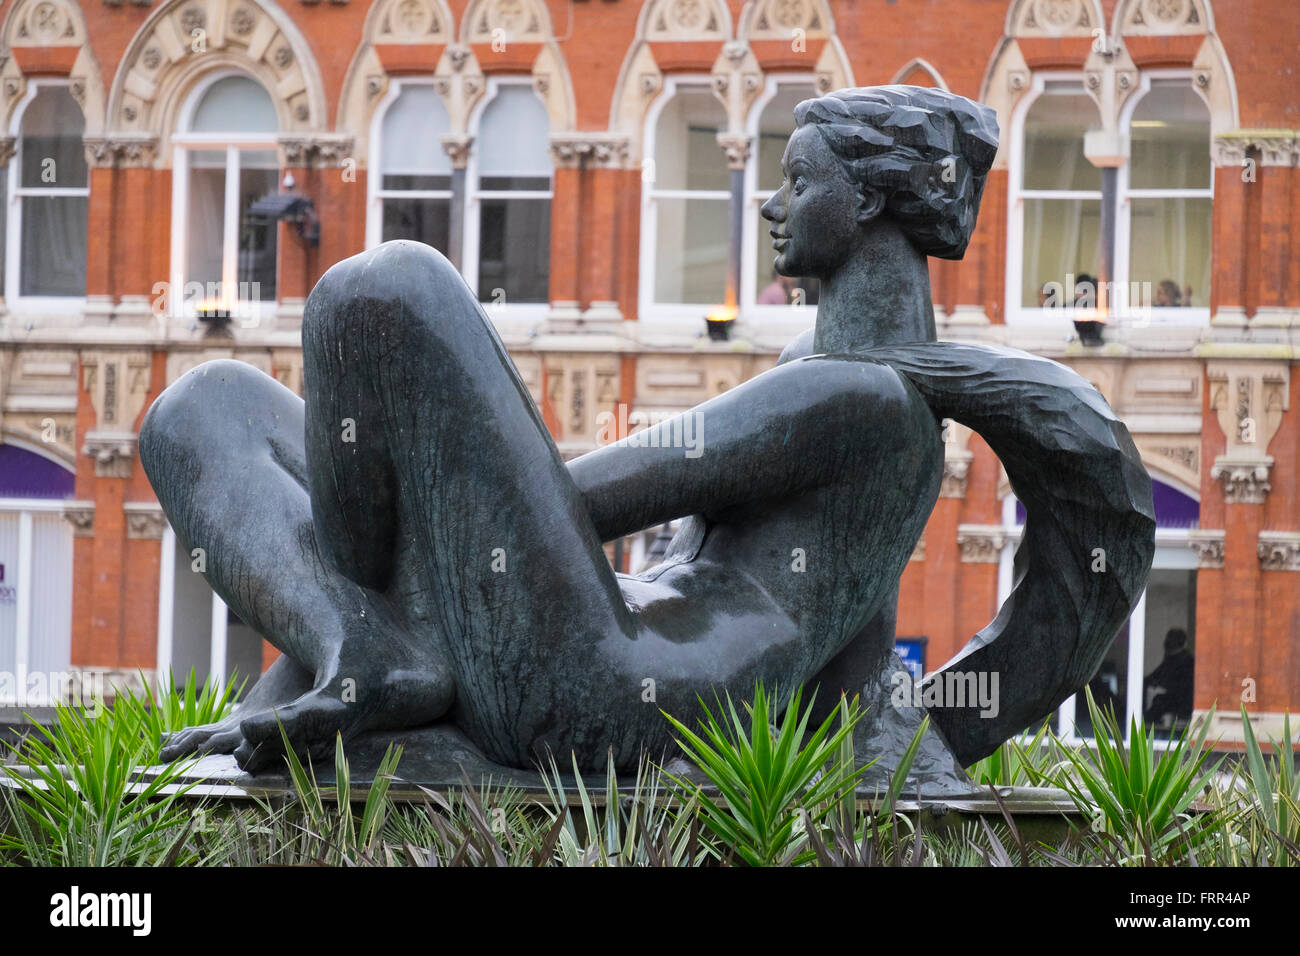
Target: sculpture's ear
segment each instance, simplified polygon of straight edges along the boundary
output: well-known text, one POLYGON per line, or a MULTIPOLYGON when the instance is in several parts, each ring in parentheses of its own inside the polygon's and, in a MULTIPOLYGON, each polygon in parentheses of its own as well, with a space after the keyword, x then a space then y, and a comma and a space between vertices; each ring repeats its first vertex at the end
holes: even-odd
POLYGON ((859 225, 865 225, 883 212, 885 207, 885 197, 884 192, 860 185, 859 190, 859 202, 856 214, 856 219, 859 225))

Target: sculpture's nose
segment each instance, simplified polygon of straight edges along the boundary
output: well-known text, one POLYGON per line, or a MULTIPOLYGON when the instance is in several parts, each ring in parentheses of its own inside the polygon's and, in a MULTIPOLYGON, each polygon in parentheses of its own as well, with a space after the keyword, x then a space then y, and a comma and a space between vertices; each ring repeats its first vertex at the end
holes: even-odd
POLYGON ((785 215, 784 204, 780 202, 781 192, 773 194, 760 208, 760 212, 763 217, 769 221, 778 222, 784 221, 785 215))

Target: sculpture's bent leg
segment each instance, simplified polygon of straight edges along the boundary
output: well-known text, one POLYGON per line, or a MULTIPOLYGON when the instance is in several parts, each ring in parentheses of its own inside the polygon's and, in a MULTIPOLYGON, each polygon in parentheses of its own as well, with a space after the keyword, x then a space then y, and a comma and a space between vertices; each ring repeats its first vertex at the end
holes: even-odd
POLYGON ((405 603, 357 586, 321 560, 312 523, 306 481, 303 402, 290 391, 244 362, 209 362, 180 377, 152 406, 141 428, 140 453, 144 468, 183 546, 214 589, 237 614, 284 653, 250 692, 234 717, 219 724, 185 730, 168 739, 164 758, 199 752, 231 752, 244 743, 241 723, 259 715, 268 716, 311 690, 332 687, 342 696, 344 679, 358 705, 348 709, 348 731, 385 724, 390 717, 388 701, 398 688, 433 718, 449 706, 454 688, 446 671, 402 635, 410 630, 405 603), (411 645, 409 675, 382 673, 365 662, 347 662, 340 656, 346 637, 381 648, 411 645))
MULTIPOLYGON (((236 507, 222 517, 231 561, 274 547, 276 561, 249 578, 268 577, 290 589, 329 583, 313 600, 323 617, 373 620, 368 595, 405 593, 408 619, 418 620, 419 657, 431 667, 449 663, 457 678, 457 721, 476 741, 502 756, 515 756, 514 740, 528 737, 547 708, 524 709, 523 701, 562 700, 576 691, 555 659, 561 648, 570 659, 609 634, 631 633, 635 625, 572 481, 509 358, 458 273, 431 248, 411 243, 390 243, 333 266, 310 295, 303 321, 306 460, 310 499, 285 475, 274 490, 289 499, 269 522, 236 507), (400 555, 420 552, 425 589, 405 581, 400 555), (268 543, 267 527, 295 529, 268 543)), ((280 721, 300 750, 332 745, 335 724, 347 717, 332 682, 318 682, 308 694, 271 714, 242 721, 246 743, 235 755, 252 770, 276 754, 280 721)), ((288 618, 273 625, 297 633, 284 639, 288 653, 303 661, 331 655, 344 659, 334 674, 410 667, 412 649, 387 639, 385 625, 318 642, 314 633, 327 623, 314 619, 307 628, 288 618)), ((397 699, 395 724, 414 727, 431 719, 427 701, 414 699, 407 713, 397 699)), ((267 467, 274 452, 260 428, 222 442, 256 444, 267 467)), ((238 432, 248 410, 242 401, 221 411, 228 428, 238 432)))

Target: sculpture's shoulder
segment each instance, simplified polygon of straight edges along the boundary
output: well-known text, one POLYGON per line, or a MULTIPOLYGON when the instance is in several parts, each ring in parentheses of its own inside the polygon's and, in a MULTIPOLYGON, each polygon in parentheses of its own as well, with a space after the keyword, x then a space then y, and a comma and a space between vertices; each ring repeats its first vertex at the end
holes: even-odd
POLYGON ((782 352, 778 360, 778 365, 797 359, 808 357, 813 354, 814 329, 808 329, 801 333, 788 344, 782 352))

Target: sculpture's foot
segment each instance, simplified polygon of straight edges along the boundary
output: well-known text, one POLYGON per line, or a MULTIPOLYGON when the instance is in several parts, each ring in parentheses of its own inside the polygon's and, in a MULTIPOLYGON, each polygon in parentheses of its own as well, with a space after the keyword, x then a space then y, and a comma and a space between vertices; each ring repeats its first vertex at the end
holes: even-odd
MULTIPOLYGON (((288 702, 241 714, 233 754, 241 767, 251 773, 279 764, 285 755, 284 738, 299 757, 314 760, 332 755, 338 735, 346 742, 359 733, 371 730, 395 730, 429 723, 446 714, 454 700, 455 686, 447 669, 434 659, 415 660, 406 652, 387 657, 370 644, 346 642, 341 656, 323 673, 317 675, 315 686, 288 702)), ((225 728, 208 739, 227 747, 232 739, 225 728)))
POLYGON ((232 754, 244 740, 239 728, 241 715, 236 715, 219 722, 191 727, 164 735, 161 756, 162 762, 167 763, 186 756, 200 756, 208 754, 232 754))

